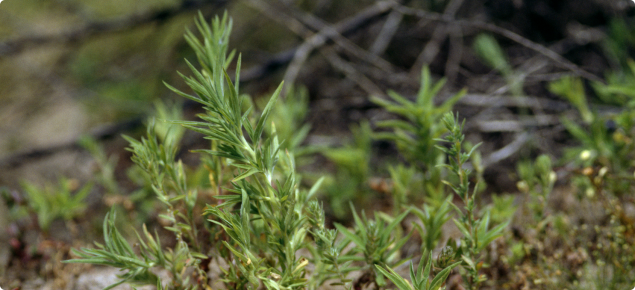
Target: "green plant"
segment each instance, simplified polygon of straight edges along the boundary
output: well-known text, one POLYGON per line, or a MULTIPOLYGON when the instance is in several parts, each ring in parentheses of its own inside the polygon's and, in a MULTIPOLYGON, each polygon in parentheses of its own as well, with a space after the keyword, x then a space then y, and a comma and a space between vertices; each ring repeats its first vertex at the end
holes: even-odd
POLYGON ((457 185, 445 182, 463 201, 463 210, 452 203, 459 215, 459 219, 454 219, 455 224, 463 236, 460 247, 457 251, 457 255, 463 262, 463 266, 466 270, 465 280, 469 289, 477 289, 480 283, 486 280, 485 276, 477 274, 482 266, 479 255, 484 248, 495 239, 501 236, 508 222, 502 223, 490 229, 489 228, 490 213, 486 212, 482 217, 478 217, 478 212, 476 208, 476 197, 477 191, 475 186, 470 195, 469 170, 464 168, 464 164, 469 160, 471 155, 478 146, 473 146, 470 152, 462 152, 462 145, 465 136, 462 134, 464 122, 459 124, 458 115, 455 120, 453 113, 448 113, 444 115, 443 122, 446 128, 449 132, 444 139, 438 139, 449 144, 449 148, 438 146, 449 158, 449 164, 443 165, 458 177, 457 185))
POLYGON ((491 209, 487 207, 480 214, 476 206, 477 185, 471 188, 469 180, 470 170, 464 168, 464 164, 469 160, 479 145, 472 146, 470 152, 464 152, 462 146, 464 142, 463 124, 450 112, 443 115, 442 122, 448 133, 445 138, 435 140, 448 143, 449 147, 437 146, 449 159, 449 164, 438 165, 446 168, 458 178, 454 183, 444 179, 443 183, 450 187, 457 196, 461 198, 463 205, 462 209, 452 202, 454 196, 448 196, 437 207, 424 205, 423 209, 411 208, 423 225, 415 224, 423 237, 422 252, 427 252, 436 248, 441 232, 441 228, 450 218, 450 206, 454 207, 459 219, 452 219, 462 235, 459 246, 451 240, 443 249, 437 260, 438 268, 441 269, 430 282, 431 255, 428 256, 427 262, 423 262, 423 254, 416 274, 411 264, 411 274, 412 284, 402 278, 390 267, 384 264, 378 264, 377 270, 388 277, 400 289, 439 289, 449 274, 450 270, 456 266, 461 265, 464 270, 463 275, 468 289, 478 289, 480 284, 487 279, 484 275, 479 275, 479 271, 483 266, 481 259, 481 253, 492 241, 501 236, 508 224, 509 220, 504 221, 490 229, 490 221, 491 209), (424 263, 426 270, 422 271, 424 263))
POLYGON ((391 268, 383 267, 378 265, 376 268, 387 277, 401 290, 431 290, 444 289, 443 286, 452 269, 462 263, 460 262, 456 262, 447 266, 437 273, 432 280, 429 279, 432 267, 432 257, 430 253, 424 263, 424 258, 427 255, 422 255, 418 266, 415 273, 413 262, 410 266, 410 276, 412 283, 402 277, 391 268))
POLYGON ((370 167, 371 153, 371 136, 372 132, 370 126, 366 121, 357 126, 351 127, 353 138, 352 143, 338 148, 324 148, 319 152, 336 165, 336 171, 334 175, 327 175, 324 186, 329 203, 333 213, 336 217, 342 219, 347 216, 347 209, 349 202, 366 204, 368 197, 371 193, 367 183, 371 173, 370 167))
MULTIPOLYGON (((273 95, 259 117, 254 120, 250 109, 243 111, 242 98, 238 93, 239 56, 235 84, 225 72, 234 54, 226 52, 231 23, 226 16, 214 20, 211 26, 207 25, 201 15, 196 24, 204 39, 200 41, 189 31, 185 38, 194 49, 202 67, 199 71, 188 62, 195 77, 182 76, 196 95, 187 94, 165 84, 181 96, 203 104, 207 113, 199 115, 202 121, 172 121, 202 134, 212 141, 211 150, 197 150, 210 155, 206 162, 212 172, 223 167, 233 175, 230 188, 216 198, 224 200, 221 204, 207 207, 204 211, 210 222, 219 226, 227 238, 221 242, 227 251, 209 248, 199 240, 197 224, 194 214, 197 203, 197 191, 188 187, 183 164, 175 159, 179 139, 175 130, 168 130, 159 143, 153 123, 148 128, 148 137, 139 141, 126 137, 130 144, 134 162, 146 172, 150 179, 156 196, 166 206, 166 214, 159 215, 170 224, 164 228, 173 233, 177 241, 176 248, 165 254, 157 240, 144 230, 147 245, 139 238, 144 250, 139 254, 134 253, 117 230, 113 228, 114 214, 104 224, 106 245, 97 250, 73 251, 81 258, 69 262, 106 264, 128 270, 117 284, 128 282, 155 285, 161 280, 148 269, 161 266, 172 274, 171 289, 189 289, 204 286, 208 278, 200 266, 215 250, 229 265, 223 279, 229 287, 240 289, 254 289, 259 287, 291 289, 303 288, 307 284, 306 273, 307 258, 298 256, 298 250, 305 248, 308 228, 307 205, 316 190, 307 191, 299 189, 293 155, 282 151, 275 131, 266 139, 261 137, 282 85, 273 95), (187 269, 193 270, 197 279, 191 280, 187 269)), ((216 173, 213 179, 220 183, 223 179, 216 173)))
POLYGON ((531 209, 536 221, 540 221, 546 217, 544 211, 547 206, 547 199, 552 190, 557 178, 556 173, 552 170, 551 159, 548 155, 540 155, 533 164, 530 162, 518 162, 517 167, 518 174, 521 181, 517 182, 517 186, 521 192, 528 194, 531 199, 527 205, 531 209))
MULTIPOLYGON (((600 173, 592 168, 604 168, 603 181, 602 187, 612 194, 621 195, 631 190, 634 185, 630 174, 635 167, 631 162, 635 148, 635 120, 635 109, 631 100, 635 93, 628 94, 631 90, 628 84, 619 82, 607 85, 595 84, 594 88, 603 99, 610 99, 618 102, 623 109, 619 113, 612 115, 601 114, 596 111, 592 111, 587 103, 587 98, 581 80, 571 77, 566 77, 550 84, 550 91, 562 96, 573 104, 582 116, 583 124, 581 125, 565 117, 562 118, 562 123, 571 135, 580 142, 580 146, 575 146, 567 149, 565 153, 565 160, 585 169, 580 171, 600 173)), ((576 179, 575 183, 582 184, 582 190, 592 194, 597 193, 593 185, 593 180, 587 180, 587 175, 583 173, 584 177, 576 179)), ((635 64, 633 70, 635 76, 635 64)))
POLYGON ((347 278, 347 274, 358 268, 351 266, 353 259, 344 259, 342 254, 350 242, 345 239, 338 242, 336 241, 338 234, 337 230, 325 228, 325 217, 323 208, 317 201, 313 200, 308 203, 308 220, 311 225, 310 231, 315 241, 316 247, 309 245, 308 248, 314 258, 310 260, 315 266, 315 274, 309 279, 308 289, 315 289, 326 281, 332 279, 336 279, 339 281, 331 283, 331 285, 340 285, 347 289, 351 289, 351 284, 352 280, 347 278))
MULTIPOLYGON (((168 221, 169 225, 164 228, 173 232, 177 242, 175 250, 169 250, 170 255, 164 255, 159 244, 154 242, 153 237, 144 230, 145 237, 149 244, 148 253, 141 252, 142 257, 136 259, 145 261, 145 263, 134 263, 136 255, 128 249, 127 243, 114 227, 114 213, 110 222, 104 222, 104 238, 107 246, 100 246, 101 250, 82 249, 83 252, 74 251, 81 259, 72 260, 68 262, 109 264, 130 271, 120 276, 122 280, 116 284, 127 282, 155 285, 159 278, 148 269, 155 267, 162 267, 172 273, 172 284, 175 289, 184 289, 192 286, 189 277, 185 275, 184 271, 189 268, 196 271, 200 279, 206 281, 206 273, 197 267, 206 256, 199 253, 201 249, 194 213, 197 197, 197 191, 188 189, 183 164, 174 160, 180 138, 180 130, 156 130, 152 122, 148 127, 147 139, 143 138, 139 141, 126 137, 130 144, 129 150, 133 152, 133 160, 147 175, 158 200, 162 202, 166 208, 166 212, 160 216, 168 221), (157 140, 157 131, 163 134, 162 143, 157 140)), ((227 27, 226 17, 222 20, 216 19, 214 23, 214 36, 220 35, 226 41, 229 35, 221 35, 227 27)), ((197 23, 199 30, 203 33, 212 33, 209 26, 202 21, 197 23)), ((187 38, 191 43, 193 36, 189 33, 187 38)), ((222 49, 223 45, 216 44, 216 48, 222 49)))
POLYGON ((378 212, 375 213, 375 220, 369 220, 363 211, 361 219, 355 212, 355 209, 351 206, 355 223, 355 232, 351 232, 341 224, 336 223, 335 226, 346 238, 355 244, 355 248, 341 259, 359 260, 354 254, 361 253, 365 264, 362 268, 363 276, 368 279, 359 279, 369 284, 373 283, 378 287, 385 286, 384 276, 376 272, 375 265, 389 265, 396 266, 401 264, 407 260, 396 261, 399 256, 401 247, 406 243, 412 234, 412 232, 404 237, 396 236, 400 232, 395 230, 396 228, 409 212, 409 210, 405 211, 398 216, 393 218, 378 212))
POLYGON ((515 198, 513 194, 507 194, 505 195, 492 195, 492 204, 484 209, 486 211, 490 211, 491 215, 491 220, 496 224, 504 223, 512 219, 518 207, 514 205, 514 200, 515 198))
POLYGON ((523 89, 524 81, 524 77, 521 71, 515 71, 509 62, 503 50, 494 37, 489 34, 481 33, 475 38, 473 45, 476 54, 482 59, 493 69, 499 72, 505 79, 509 87, 509 90, 516 96, 520 96, 524 95, 523 89))
MULTIPOLYGON (((423 249, 432 251, 440 239, 440 228, 449 218, 452 197, 446 197, 423 209, 405 208, 395 217, 377 211, 372 220, 362 211, 361 217, 352 209, 355 224, 352 230, 336 223, 336 230, 327 229, 323 207, 314 198, 325 179, 320 179, 308 189, 301 187, 293 154, 308 131, 292 126, 283 128, 291 142, 285 151, 275 126, 268 127, 270 117, 275 116, 282 121, 289 116, 299 123, 305 103, 276 106, 282 83, 257 115, 247 104, 247 97, 239 94, 240 55, 237 60, 235 80, 231 79, 226 71, 235 54, 226 52, 232 23, 225 14, 208 25, 201 16, 195 21, 203 40, 188 31, 185 38, 197 55, 201 69, 187 62, 194 76, 181 75, 194 94, 188 94, 166 84, 169 89, 188 99, 202 104, 205 110, 198 121, 171 120, 167 123, 149 122, 147 136, 137 140, 126 136, 134 163, 141 169, 155 196, 164 205, 160 217, 175 240, 174 248, 162 248, 157 232, 152 236, 144 225, 142 235, 136 234, 139 249, 135 250, 115 226, 115 211, 111 211, 104 220, 104 244, 96 243, 97 249, 72 250, 80 258, 66 262, 110 265, 124 270, 118 281, 107 289, 126 282, 138 285, 156 285, 160 289, 207 289, 209 280, 204 264, 214 260, 223 265, 221 279, 229 289, 316 289, 328 281, 348 289, 374 284, 377 289, 387 286, 386 276, 400 287, 405 286, 391 268, 406 262, 401 250, 415 231, 403 234, 402 222, 413 210, 423 223, 418 230, 426 237, 423 249), (203 155, 194 180, 186 174, 186 166, 176 158, 182 133, 179 129, 165 127, 166 124, 175 124, 200 133, 211 142, 209 149, 193 150, 203 155), (214 196, 216 203, 203 206, 198 189, 214 196), (156 273, 156 267, 171 274, 165 282, 156 273), (353 271, 361 271, 361 277, 354 281, 347 276, 353 271), (207 174, 209 183, 198 181, 201 174, 207 174), (203 214, 208 221, 198 220, 199 214, 203 214)), ((505 222, 489 230, 489 210, 480 218, 475 205, 476 190, 469 194, 468 171, 462 167, 478 146, 473 146, 469 154, 462 152, 462 128, 451 113, 443 115, 461 94, 439 107, 431 107, 433 97, 442 85, 442 81, 430 89, 429 74, 424 70, 422 89, 415 104, 393 94, 399 105, 382 102, 389 110, 408 117, 416 126, 401 121, 387 122, 382 125, 395 131, 377 136, 396 140, 416 166, 432 171, 442 164, 446 155, 451 161, 445 167, 458 176, 456 183, 445 181, 464 201, 464 209, 454 206, 460 218, 454 222, 464 235, 459 249, 454 245, 446 246, 437 260, 437 266, 443 269, 428 283, 427 276, 431 270, 431 256, 427 255, 426 270, 422 260, 416 275, 411 272, 416 289, 438 289, 455 266, 461 264, 467 273, 466 280, 471 290, 485 279, 477 274, 482 265, 478 255, 506 227, 505 222), (407 148, 410 144, 428 150, 444 132, 451 132, 444 140, 451 144, 431 156, 407 148)), ((356 196, 361 183, 367 182, 371 132, 369 124, 362 124, 355 134, 356 146, 323 152, 347 171, 354 181, 336 180, 337 185, 354 184, 356 196)), ((391 170, 401 183, 402 199, 398 207, 404 206, 406 192, 413 189, 405 177, 423 173, 398 165, 391 170)), ((424 178, 437 195, 443 195, 440 169, 424 178)), ((169 114, 163 107, 163 115, 179 118, 178 114, 169 114)))
POLYGON ((114 194, 120 192, 119 186, 115 178, 115 169, 118 161, 116 156, 107 156, 104 149, 94 138, 87 136, 80 138, 79 142, 82 147, 89 152, 96 162, 97 167, 96 170, 97 174, 95 181, 100 185, 104 187, 109 194, 114 194))
POLYGON ((137 233, 139 243, 144 247, 140 254, 135 254, 125 239, 114 226, 115 216, 114 211, 104 219, 104 235, 105 245, 97 244, 99 250, 85 249, 72 252, 81 258, 66 262, 103 264, 120 268, 129 271, 119 276, 122 280, 112 285, 108 289, 125 282, 154 285, 161 281, 150 269, 154 267, 161 267, 169 271, 172 275, 172 283, 177 290, 190 284, 189 278, 183 274, 187 268, 196 270, 199 277, 205 278, 206 274, 196 266, 207 257, 199 252, 201 248, 197 238, 198 232, 194 219, 194 208, 196 204, 197 192, 189 189, 186 184, 184 171, 182 163, 173 160, 178 149, 175 138, 166 137, 161 145, 157 139, 153 124, 148 125, 147 139, 143 138, 139 141, 126 136, 130 144, 129 150, 133 152, 132 160, 149 176, 156 198, 163 203, 166 208, 166 213, 159 215, 170 223, 165 229, 174 233, 177 243, 175 249, 163 253, 158 237, 154 238, 144 229, 144 235, 148 245, 146 245, 137 233))
POLYGON ((437 244, 441 237, 442 229, 445 224, 451 217, 451 209, 450 205, 454 196, 449 195, 440 205, 436 206, 424 204, 422 209, 413 206, 411 208, 414 214, 418 217, 422 224, 420 225, 416 223, 414 224, 418 229, 423 239, 422 250, 431 250, 437 248, 437 244))
MULTIPOLYGON (((286 140, 280 145, 285 149, 293 152, 296 157, 302 156, 315 150, 315 148, 300 145, 306 138, 311 128, 309 124, 304 123, 308 113, 309 107, 309 99, 308 90, 304 87, 294 87, 288 88, 284 101, 275 102, 269 118, 274 125, 270 127, 265 127, 268 136, 277 135, 280 140, 286 140)), ((261 98, 262 102, 257 102, 259 108, 266 107, 265 99, 261 98)))
POLYGON ((593 88, 597 94, 598 97, 602 102, 619 106, 624 106, 631 109, 635 106, 635 84, 632 83, 635 79, 635 60, 628 58, 626 61, 626 69, 622 71, 612 72, 608 73, 606 78, 607 80, 607 84, 597 83, 593 83, 593 88))
MULTIPOLYGON (((519 177, 518 188, 525 195, 521 206, 524 213, 532 220, 528 223, 515 225, 519 229, 516 243, 506 249, 513 254, 505 260, 508 265, 519 265, 513 268, 530 288, 558 289, 564 287, 576 289, 618 289, 631 286, 627 284, 635 271, 631 250, 635 234, 632 217, 626 214, 623 207, 631 202, 627 194, 635 183, 632 173, 635 167, 632 162, 634 129, 633 90, 631 83, 633 73, 620 72, 607 76, 607 84, 593 83, 592 87, 597 94, 598 99, 588 98, 584 83, 576 77, 566 77, 548 85, 551 91, 569 101, 581 116, 580 121, 574 121, 569 114, 562 118, 563 125, 579 144, 565 149, 565 156, 561 162, 567 164, 562 168, 571 170, 571 188, 561 187, 557 195, 561 198, 568 194, 567 190, 579 190, 587 195, 580 195, 578 200, 552 204, 547 202, 554 188, 556 177, 550 156, 542 155, 531 161, 522 161, 517 164, 517 172, 519 177), (599 104, 622 107, 607 113, 599 104), (589 206, 600 209, 601 213, 591 211, 589 206)), ((494 204, 481 212, 484 220, 489 215, 493 221, 497 215, 510 216, 513 212, 513 199, 494 199, 494 204)), ((524 215, 516 215, 522 220, 524 215)))
POLYGON ((61 218, 65 220, 71 220, 81 215, 84 211, 86 207, 85 199, 91 191, 93 185, 90 183, 85 184, 82 188, 77 189, 77 180, 66 179, 62 177, 58 181, 57 185, 48 184, 43 187, 39 187, 31 183, 24 181, 21 184, 27 196, 27 205, 29 209, 36 213, 39 226, 43 231, 47 232, 52 222, 56 219, 61 218))
POLYGON ((104 290, 111 289, 124 283, 131 283, 137 285, 162 285, 158 276, 150 270, 155 267, 162 267, 166 269, 173 269, 172 274, 176 274, 175 279, 178 280, 180 272, 188 262, 186 259, 188 258, 187 248, 179 247, 174 251, 165 252, 162 248, 158 234, 153 237, 144 226, 143 231, 146 242, 137 234, 140 247, 139 253, 137 254, 115 226, 116 213, 113 210, 104 217, 103 232, 105 244, 95 243, 98 249, 82 249, 82 251, 72 250, 80 259, 71 260, 66 262, 81 263, 87 263, 111 266, 128 271, 119 275, 120 281, 108 286, 104 290))
POLYGON ((409 100, 393 91, 387 92, 392 101, 376 98, 371 99, 377 104, 401 118, 397 120, 388 120, 377 122, 377 127, 388 129, 388 131, 374 132, 373 137, 377 139, 394 141, 401 155, 403 155, 409 164, 408 168, 402 165, 388 168, 394 185, 393 196, 393 203, 395 212, 399 212, 404 205, 417 199, 415 193, 423 192, 429 204, 436 207, 442 205, 445 199, 445 194, 442 181, 445 173, 437 165, 445 163, 445 156, 442 151, 435 150, 436 138, 440 138, 447 130, 441 122, 443 115, 451 110, 453 106, 466 92, 465 90, 460 91, 438 106, 434 103, 434 99, 447 81, 443 78, 437 82, 432 81, 429 69, 424 66, 421 73, 421 86, 414 101, 409 100))
POLYGON ((617 17, 611 19, 608 26, 608 37, 605 38, 603 42, 604 49, 607 55, 613 63, 613 69, 618 72, 629 66, 628 61, 632 56, 632 54, 629 55, 629 49, 635 45, 635 40, 633 26, 628 23, 632 23, 632 19, 617 17))
POLYGON ((560 79, 556 81, 550 83, 548 87, 551 92, 560 96, 564 98, 572 104, 580 113, 584 122, 588 124, 594 120, 594 116, 588 106, 586 97, 582 81, 578 78, 568 76, 560 79))
POLYGON ((439 106, 435 106, 434 99, 445 84, 446 80, 442 79, 436 83, 431 80, 429 69, 424 67, 421 73, 421 86, 413 102, 393 91, 387 92, 393 102, 375 97, 372 101, 389 111, 396 114, 406 120, 385 120, 375 124, 380 128, 388 128, 390 132, 378 132, 373 135, 374 138, 394 141, 402 155, 421 170, 432 168, 442 162, 441 152, 434 151, 436 139, 446 132, 446 129, 440 121, 444 114, 450 111, 456 102, 467 93, 464 89, 451 97, 439 106))

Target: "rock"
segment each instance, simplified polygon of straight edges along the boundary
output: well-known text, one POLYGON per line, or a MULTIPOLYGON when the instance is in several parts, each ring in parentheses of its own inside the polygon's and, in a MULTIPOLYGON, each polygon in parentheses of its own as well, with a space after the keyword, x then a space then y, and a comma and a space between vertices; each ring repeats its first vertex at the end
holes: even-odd
MULTIPOLYGON (((119 281, 117 274, 121 273, 118 269, 114 268, 94 268, 87 272, 81 274, 76 281, 73 290, 101 290, 106 287, 119 281)), ((122 284, 112 289, 115 290, 131 290, 133 289, 130 285, 126 284, 122 284)), ((140 286, 135 289, 142 290, 153 290, 157 288, 154 286, 140 286)))

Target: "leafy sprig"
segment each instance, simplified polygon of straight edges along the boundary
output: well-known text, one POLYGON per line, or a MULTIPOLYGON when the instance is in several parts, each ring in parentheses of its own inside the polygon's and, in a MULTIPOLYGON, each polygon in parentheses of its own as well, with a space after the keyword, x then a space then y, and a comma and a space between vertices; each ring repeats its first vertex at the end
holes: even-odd
POLYGON ((377 270, 387 277, 401 290, 437 290, 442 288, 452 269, 462 263, 460 262, 456 262, 446 267, 440 271, 430 280, 429 278, 432 271, 432 256, 430 252, 425 260, 426 254, 422 255, 416 271, 412 262, 410 266, 410 278, 412 283, 402 277, 391 268, 378 265, 376 266, 377 270))
POLYGON ((293 156, 290 152, 283 153, 274 129, 268 138, 263 137, 264 128, 281 91, 282 83, 273 94, 259 116, 254 118, 251 108, 244 112, 238 85, 240 65, 240 55, 237 62, 235 83, 225 71, 234 53, 226 57, 228 35, 231 24, 224 16, 223 20, 215 19, 210 27, 201 19, 196 23, 199 30, 204 36, 204 41, 199 41, 189 32, 186 37, 196 52, 202 67, 200 71, 190 64, 193 77, 182 76, 196 95, 190 95, 171 87, 176 93, 204 105, 206 113, 198 116, 203 121, 181 121, 176 123, 203 134, 212 144, 212 150, 196 150, 226 160, 228 165, 237 172, 231 181, 232 187, 226 189, 227 195, 217 196, 225 202, 215 206, 208 206, 205 211, 210 221, 221 226, 231 240, 222 242, 230 251, 237 263, 231 263, 230 269, 226 271, 226 280, 237 287, 256 288, 261 284, 268 288, 301 289, 307 282, 305 276, 307 259, 296 255, 297 251, 305 247, 308 224, 306 214, 307 202, 316 190, 306 191, 299 189, 293 156), (238 211, 232 210, 235 205, 240 207, 238 211), (276 166, 282 161, 284 166, 276 166), (260 250, 268 253, 262 255, 260 250))
POLYGON ((466 279, 468 289, 477 289, 480 283, 486 280, 486 276, 477 274, 484 263, 478 261, 480 252, 490 243, 495 239, 501 236, 509 221, 500 224, 489 230, 490 215, 488 211, 480 218, 476 209, 476 202, 477 188, 476 186, 470 194, 469 169, 464 168, 464 164, 469 160, 473 152, 478 148, 479 144, 473 146, 469 152, 464 152, 462 148, 465 137, 462 132, 464 126, 464 122, 459 122, 458 115, 456 118, 452 112, 445 114, 442 120, 449 133, 442 139, 438 139, 438 141, 448 143, 450 147, 436 146, 448 156, 450 163, 442 166, 447 168, 458 177, 458 184, 453 184, 447 181, 443 182, 453 190, 455 194, 461 198, 463 202, 463 209, 461 209, 453 203, 452 204, 459 215, 459 219, 452 219, 463 236, 460 248, 456 253, 457 257, 463 261, 463 266, 467 271, 466 279))

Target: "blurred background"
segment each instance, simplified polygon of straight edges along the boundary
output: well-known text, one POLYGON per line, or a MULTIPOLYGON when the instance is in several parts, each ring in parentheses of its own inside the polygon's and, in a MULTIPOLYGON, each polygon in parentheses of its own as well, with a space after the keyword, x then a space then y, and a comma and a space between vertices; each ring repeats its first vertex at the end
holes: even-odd
MULTIPOLYGON (((248 0, 109 0, 4 0, 0 5, 0 185, 13 202, 25 189, 24 183, 43 185, 70 177, 69 188, 77 189, 110 163, 112 178, 125 188, 135 188, 126 171, 131 163, 122 134, 138 137, 144 132, 147 118, 157 114, 157 103, 169 108, 182 108, 184 119, 190 119, 203 110, 166 89, 163 82, 188 91, 177 72, 190 73, 183 59, 194 61, 196 57, 182 36, 188 30, 196 31, 193 20, 199 12, 207 19, 226 13, 234 20, 230 48, 242 53, 241 91, 257 99, 270 94, 281 80, 305 88, 309 108, 305 120, 311 127, 304 145, 341 146, 355 141, 351 129, 367 119, 372 127, 376 121, 391 118, 371 97, 385 98, 390 90, 412 99, 419 88, 422 68, 429 67, 433 79, 448 79, 436 100, 439 104, 464 88, 468 94, 454 106, 462 118, 467 117, 466 130, 470 143, 482 142, 483 177, 490 192, 516 192, 515 162, 521 158, 545 153, 560 158, 565 147, 575 143, 560 121, 561 115, 582 122, 577 107, 549 85, 567 75, 580 78, 593 109, 604 115, 619 112, 621 105, 593 92, 592 87, 633 73, 628 61, 635 56, 635 4, 629 0, 422 0, 418 1, 248 0), (103 150, 101 163, 95 155, 103 150)), ((383 159, 396 159, 397 150, 391 142, 376 140, 371 143, 370 168, 383 159)), ((332 158, 319 156, 306 165, 309 171, 320 172, 316 168, 336 169, 332 158)), ((197 134, 185 134, 184 149, 206 147, 197 134)), ((384 178, 388 173, 379 169, 368 174, 372 177, 384 178)), ((9 264, 8 250, 1 250, 0 261, 9 264)), ((102 204, 100 193, 91 193, 93 204, 102 204)), ((16 225, 14 231, 24 231, 24 225, 16 225)))
POLYGON ((152 111, 155 100, 182 100, 162 85, 163 80, 179 88, 185 87, 175 71, 187 72, 183 59, 196 59, 183 38, 184 30, 193 28, 193 18, 199 10, 207 18, 227 12, 235 21, 230 45, 243 55, 243 91, 256 97, 271 90, 282 79, 307 87, 310 101, 309 122, 314 136, 345 136, 351 123, 381 118, 369 96, 384 96, 389 89, 411 96, 418 90, 421 67, 428 64, 434 76, 448 78, 440 99, 466 87, 470 94, 456 107, 469 121, 468 126, 480 131, 473 141, 486 141, 484 151, 494 151, 511 142, 519 131, 541 129, 540 139, 536 141, 541 150, 557 150, 558 134, 562 131, 551 113, 560 113, 571 108, 538 101, 544 114, 538 119, 519 120, 516 115, 520 109, 512 104, 495 105, 495 96, 514 96, 538 97, 542 100, 559 100, 545 88, 547 83, 566 74, 580 75, 589 82, 603 79, 606 73, 625 70, 626 59, 633 54, 633 4, 626 0, 554 1, 490 0, 450 0, 405 1, 404 6, 431 13, 422 17, 390 7, 392 2, 360 1, 343 2, 324 0, 316 1, 135 1, 7 0, 0 9, 0 184, 15 187, 20 179, 55 178, 58 174, 77 175, 77 139, 86 135, 116 143, 120 135, 137 130, 152 111), (541 53, 526 44, 550 49, 541 53), (507 37, 504 33, 513 33, 524 41, 507 37), (505 62, 498 65, 488 54, 505 62), (549 57, 551 52, 561 59, 549 57))

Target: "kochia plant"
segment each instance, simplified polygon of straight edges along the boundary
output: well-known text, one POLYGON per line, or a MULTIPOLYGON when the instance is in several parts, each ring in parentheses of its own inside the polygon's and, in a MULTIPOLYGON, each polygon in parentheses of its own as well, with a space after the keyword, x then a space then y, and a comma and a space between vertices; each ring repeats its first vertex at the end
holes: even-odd
MULTIPOLYGON (((388 286, 387 278, 403 290, 408 284, 391 269, 410 259, 403 256, 402 249, 414 232, 403 234, 402 222, 412 211, 421 217, 426 234, 424 249, 432 251, 441 236, 438 230, 449 218, 449 198, 434 211, 427 209, 405 208, 395 217, 376 211, 373 218, 353 213, 355 227, 351 229, 336 223, 337 230, 326 228, 323 206, 314 199, 323 178, 308 188, 301 188, 293 154, 309 129, 284 130, 290 141, 279 140, 274 124, 269 125, 269 117, 287 115, 302 116, 303 112, 294 106, 275 107, 284 84, 279 85, 259 115, 246 106, 245 97, 239 94, 240 55, 235 65, 234 80, 226 73, 236 53, 227 51, 231 22, 227 16, 214 19, 209 26, 201 15, 195 24, 203 39, 188 31, 185 37, 196 54, 200 68, 187 62, 193 76, 181 75, 193 93, 187 93, 167 84, 168 88, 180 95, 203 106, 205 113, 198 115, 199 121, 168 120, 173 124, 198 132, 211 142, 208 149, 194 150, 202 155, 202 167, 209 177, 209 183, 196 185, 186 174, 185 165, 176 159, 182 131, 149 124, 147 137, 140 140, 127 137, 135 164, 144 172, 157 198, 163 205, 162 219, 165 230, 171 233, 175 241, 173 248, 163 248, 158 233, 152 234, 143 226, 143 235, 137 234, 137 250, 130 244, 115 226, 114 210, 104 220, 104 244, 96 243, 98 249, 85 249, 72 251, 80 258, 66 262, 109 265, 123 270, 119 281, 105 289, 124 283, 156 286, 160 289, 210 289, 209 267, 218 267, 222 272, 219 279, 230 289, 315 289, 327 283, 349 289, 373 285, 378 289, 388 286), (203 206, 199 190, 211 195, 217 200, 216 204, 203 206), (361 275, 356 281, 347 276, 357 270, 361 275), (168 279, 158 274, 162 268, 168 279), (199 221, 200 214, 205 215, 206 221, 199 221)), ((454 220, 464 236, 460 249, 446 250, 436 265, 444 269, 429 281, 432 256, 424 255, 416 273, 411 269, 415 289, 439 289, 455 265, 463 264, 470 289, 476 288, 482 279, 477 273, 480 267, 478 253, 501 232, 505 224, 488 231, 488 214, 479 219, 475 210, 474 195, 468 193, 467 172, 461 167, 470 155, 461 151, 462 129, 451 114, 440 117, 453 103, 449 102, 423 119, 415 119, 416 111, 402 111, 396 105, 381 103, 388 108, 414 118, 417 127, 405 126, 401 123, 384 123, 389 127, 415 133, 417 148, 432 148, 444 131, 450 132, 445 140, 451 143, 450 148, 434 153, 432 160, 424 160, 424 166, 436 165, 447 155, 451 161, 449 169, 458 176, 461 183, 452 187, 465 203, 464 211, 456 207, 460 220, 454 220)), ((431 88, 426 74, 416 110, 423 111, 441 85, 431 88)), ((405 101, 395 95, 395 101, 406 107, 405 101)), ((406 145, 407 138, 397 138, 399 145, 406 145)), ((403 137, 408 134, 400 131, 395 134, 403 137)))
MULTIPOLYGON (((226 16, 214 19, 210 27, 201 16, 196 24, 203 37, 202 41, 189 31, 185 38, 197 55, 201 69, 187 62, 193 77, 181 75, 195 94, 188 94, 166 84, 172 90, 186 98, 202 104, 207 113, 199 115, 200 121, 173 121, 178 124, 202 134, 211 141, 211 149, 198 151, 210 155, 212 164, 221 165, 210 168, 210 176, 216 176, 216 182, 222 182, 216 169, 222 168, 232 174, 231 185, 222 195, 219 186, 216 198, 224 200, 220 205, 207 207, 204 212, 211 223, 219 225, 227 237, 222 243, 229 252, 220 251, 219 255, 229 266, 223 278, 228 286, 239 289, 255 289, 264 284, 267 288, 286 289, 303 288, 307 283, 305 267, 308 263, 307 259, 298 255, 298 251, 306 247, 309 224, 306 214, 308 202, 316 190, 299 190, 293 155, 282 151, 274 130, 269 138, 262 137, 269 116, 281 90, 281 83, 259 116, 255 118, 252 110, 243 111, 243 100, 239 94, 240 56, 237 61, 235 79, 231 79, 226 71, 235 54, 227 51, 231 22, 226 16)), ((200 265, 218 250, 204 245, 210 241, 199 241, 194 213, 198 191, 188 188, 182 163, 175 161, 176 145, 167 135, 163 142, 158 142, 152 127, 146 139, 139 141, 129 138, 134 162, 149 175, 156 195, 166 206, 166 213, 161 216, 170 223, 165 228, 174 233, 177 243, 176 249, 164 254, 157 240, 144 229, 146 243, 140 237, 139 242, 144 248, 139 257, 113 226, 113 213, 103 226, 106 245, 98 245, 98 250, 75 251, 82 259, 70 261, 112 265, 129 271, 121 276, 122 281, 156 285, 160 280, 149 268, 162 267, 171 272, 171 289, 190 289, 205 286, 208 278, 200 265), (192 269, 198 279, 192 279, 187 275, 192 269)))

